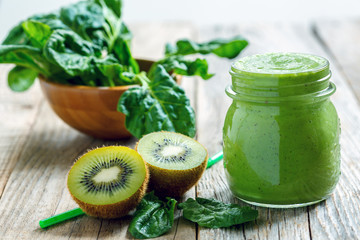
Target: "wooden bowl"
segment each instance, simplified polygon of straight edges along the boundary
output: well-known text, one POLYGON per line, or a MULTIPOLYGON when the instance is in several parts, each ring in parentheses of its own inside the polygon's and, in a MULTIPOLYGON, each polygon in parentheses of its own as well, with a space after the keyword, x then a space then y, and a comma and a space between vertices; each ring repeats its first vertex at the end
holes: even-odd
MULTIPOLYGON (((65 123, 81 132, 94 137, 104 139, 118 139, 130 137, 132 135, 126 130, 125 123, 125 115, 122 113, 117 111, 117 104, 120 97, 124 92, 135 85, 126 86, 108 87, 100 87, 78 86, 64 85, 51 82, 40 76, 39 76, 41 88, 51 107, 55 112, 65 123)), ((148 71, 153 62, 153 61, 137 59, 141 70, 148 71)))

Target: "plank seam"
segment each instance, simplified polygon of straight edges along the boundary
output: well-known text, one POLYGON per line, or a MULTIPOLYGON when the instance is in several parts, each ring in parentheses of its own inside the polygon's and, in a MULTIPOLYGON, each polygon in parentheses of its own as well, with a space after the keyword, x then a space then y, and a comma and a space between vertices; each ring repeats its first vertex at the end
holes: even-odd
POLYGON ((103 221, 105 220, 101 219, 99 230, 96 238, 98 240, 100 235, 103 223, 103 221))
POLYGON ((179 217, 176 222, 176 226, 175 233, 173 237, 173 240, 175 240, 177 232, 180 219, 181 215, 181 212, 179 216, 179 217))
POLYGON ((277 228, 278 232, 278 239, 281 240, 280 233, 280 226, 278 224, 277 228))
POLYGON ((310 221, 310 211, 309 207, 307 207, 307 211, 308 223, 308 228, 309 232, 310 240, 312 240, 311 224, 310 221))
POLYGON ((243 234, 244 239, 246 240, 245 228, 244 224, 242 224, 242 228, 243 234))

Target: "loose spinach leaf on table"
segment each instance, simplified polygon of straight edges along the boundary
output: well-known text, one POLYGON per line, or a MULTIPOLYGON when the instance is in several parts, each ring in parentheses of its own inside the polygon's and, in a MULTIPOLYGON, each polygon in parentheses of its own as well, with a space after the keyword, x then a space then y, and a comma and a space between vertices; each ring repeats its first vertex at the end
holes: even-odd
POLYGON ((134 217, 129 226, 129 231, 135 239, 136 238, 141 239, 152 238, 160 236, 168 231, 172 228, 174 220, 174 216, 175 206, 177 202, 176 200, 171 198, 167 198, 167 202, 162 201, 151 192, 146 195, 141 201, 136 210, 134 217))
POLYGON ((242 207, 236 204, 226 204, 216 200, 212 199, 196 198, 195 200, 190 198, 184 202, 179 204, 178 207, 179 209, 183 209, 183 214, 184 218, 197 223, 201 226, 211 228, 229 227, 233 225, 240 224, 245 222, 252 221, 256 219, 258 215, 258 211, 254 210, 249 207, 242 207))
POLYGON ((191 137, 195 137, 195 118, 194 111, 190 105, 189 99, 187 98, 183 89, 178 85, 161 65, 158 65, 155 70, 152 79, 148 78, 145 73, 139 74, 137 76, 138 80, 142 83, 142 86, 131 88, 124 93, 121 97, 118 104, 118 110, 122 112, 126 115, 126 119, 125 123, 126 127, 135 137, 140 138, 144 135, 152 132, 164 130, 178 132, 191 137))
POLYGON ((186 55, 199 53, 202 54, 207 54, 212 53, 220 57, 223 57, 231 59, 236 57, 248 44, 247 40, 246 40, 241 36, 236 36, 230 39, 218 39, 203 43, 197 43, 193 41, 187 39, 183 39, 176 42, 176 46, 169 44, 166 45, 165 53, 167 56, 178 55, 186 55))

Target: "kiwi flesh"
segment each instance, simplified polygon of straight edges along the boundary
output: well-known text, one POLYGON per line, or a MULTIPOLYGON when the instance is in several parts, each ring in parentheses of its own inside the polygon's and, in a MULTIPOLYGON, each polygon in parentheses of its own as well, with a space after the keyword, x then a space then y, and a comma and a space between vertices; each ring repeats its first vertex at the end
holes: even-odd
POLYGON ((193 186, 198 182, 206 168, 208 156, 207 150, 199 143, 195 140, 187 136, 178 133, 161 131, 163 132, 156 132, 146 135, 139 140, 135 148, 149 166, 150 176, 149 188, 155 191, 157 195, 163 196, 180 197, 193 186))
POLYGON ((136 151, 126 147, 118 146, 110 146, 92 150, 80 157, 74 164, 69 172, 67 182, 68 190, 73 198, 84 212, 88 215, 103 218, 117 218, 123 216, 136 207, 146 192, 149 178, 149 173, 146 165, 142 158, 136 151))

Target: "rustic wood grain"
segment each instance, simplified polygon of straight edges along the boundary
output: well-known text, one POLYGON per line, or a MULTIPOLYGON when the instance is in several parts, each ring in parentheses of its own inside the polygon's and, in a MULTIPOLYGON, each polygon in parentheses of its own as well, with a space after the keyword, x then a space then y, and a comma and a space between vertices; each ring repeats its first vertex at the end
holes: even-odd
MULTIPOLYGON (((17 163, 11 174, 2 198, 0 204, 0 210, 2 214, 0 221, 5 236, 9 239, 23 239, 40 238, 45 231, 41 231, 38 226, 38 221, 53 214, 64 194, 66 173, 76 157, 88 146, 91 141, 73 130, 66 127, 51 111, 47 104, 42 102, 39 113, 29 135, 20 155, 17 163)), ((73 204, 72 209, 77 205, 73 204)))
MULTIPOLYGON (((358 127, 360 109, 357 101, 350 87, 337 67, 332 64, 333 80, 337 86, 337 92, 332 98, 337 108, 342 124, 342 134, 341 138, 342 152, 342 176, 335 192, 328 200, 317 205, 305 208, 282 210, 259 208, 259 218, 255 223, 251 223, 229 229, 213 230, 201 228, 198 235, 200 239, 356 239, 360 230, 359 224, 360 220, 359 213, 360 173, 358 161, 360 156, 359 147, 360 131, 358 127)), ((241 33, 249 39, 250 45, 243 55, 279 51, 305 52, 324 56, 333 62, 332 56, 327 53, 315 36, 310 26, 304 25, 274 24, 259 24, 255 25, 243 25, 235 27, 224 27, 201 29, 199 38, 203 40, 215 37, 225 37, 231 34, 241 33)), ((225 61, 210 57, 210 66, 216 66, 217 75, 207 83, 201 82, 198 89, 198 117, 201 124, 198 129, 199 140, 208 147, 210 153, 221 149, 222 129, 222 122, 230 102, 223 92, 226 85, 230 83, 228 71, 230 65, 225 61)), ((203 197, 212 197, 227 202, 239 202, 230 193, 226 185, 222 165, 218 164, 208 171, 199 183, 197 195, 203 197)))
POLYGON ((360 40, 360 20, 354 21, 321 21, 316 23, 314 27, 315 34, 318 38, 323 44, 326 50, 329 54, 333 56, 334 60, 334 64, 343 72, 355 93, 358 99, 360 99, 360 70, 359 66, 360 60, 360 50, 359 46, 360 40))
POLYGON ((42 98, 41 94, 39 94, 39 88, 35 86, 25 93, 15 93, 11 91, 7 85, 7 73, 12 67, 12 65, 0 65, 0 131, 1 135, 0 142, 0 197, 1 197, 9 177, 18 159, 24 145, 30 129, 38 114, 39 104, 42 98))

